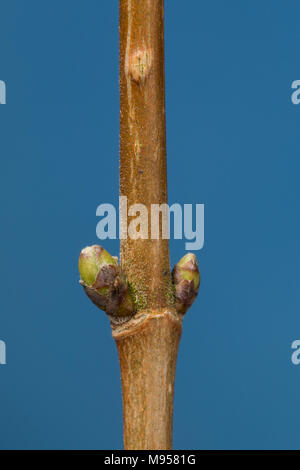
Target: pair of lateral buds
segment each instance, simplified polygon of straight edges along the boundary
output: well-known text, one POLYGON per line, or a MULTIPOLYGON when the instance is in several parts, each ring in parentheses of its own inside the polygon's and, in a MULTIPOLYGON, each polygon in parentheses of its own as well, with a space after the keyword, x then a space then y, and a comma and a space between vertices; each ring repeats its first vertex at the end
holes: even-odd
MULTIPOLYGON (((81 278, 80 282, 91 301, 99 308, 105 311, 113 323, 123 323, 133 317, 136 312, 134 297, 132 290, 129 283, 118 262, 118 258, 110 255, 105 249, 98 245, 93 245, 82 250, 79 259, 79 270, 81 278)), ((192 253, 187 253, 174 267, 172 273, 172 279, 174 287, 174 296, 176 309, 179 314, 184 315, 195 299, 198 293, 200 282, 200 275, 196 256, 192 253)))

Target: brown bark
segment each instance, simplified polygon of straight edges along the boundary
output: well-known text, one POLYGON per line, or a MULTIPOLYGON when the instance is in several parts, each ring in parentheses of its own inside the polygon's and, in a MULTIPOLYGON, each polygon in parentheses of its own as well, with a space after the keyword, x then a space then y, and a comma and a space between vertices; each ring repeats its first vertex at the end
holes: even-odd
MULTIPOLYGON (((168 240, 152 240, 148 231, 148 239, 121 239, 121 266, 127 277, 135 297, 137 312, 133 319, 120 326, 113 326, 113 334, 118 348, 122 380, 124 427, 124 445, 126 449, 170 449, 172 445, 172 425, 174 386, 177 352, 181 331, 181 321, 174 307, 174 294, 170 271, 168 240)), ((151 204, 167 203, 165 104, 164 63, 163 0, 120 0, 120 194, 127 197, 128 205, 143 203, 151 214, 151 204)))
POLYGON ((158 312, 154 311, 147 314, 142 313, 124 330, 114 335, 117 344, 120 361, 122 380, 124 429, 124 447, 131 450, 144 449, 172 449, 173 409, 174 387, 177 353, 181 332, 181 322, 171 313, 164 311, 158 312), (134 325, 137 320, 138 324, 134 325))
MULTIPOLYGON (((167 203, 166 150, 165 110, 164 70, 163 4, 163 0, 120 0, 120 194, 128 197, 128 206, 137 203, 143 203, 151 214, 151 204, 167 203)), ((133 240, 129 239, 121 241, 121 263, 136 291, 138 306, 144 308, 160 308, 168 305, 168 295, 171 283, 169 260, 168 240, 159 240, 143 239, 133 240)))

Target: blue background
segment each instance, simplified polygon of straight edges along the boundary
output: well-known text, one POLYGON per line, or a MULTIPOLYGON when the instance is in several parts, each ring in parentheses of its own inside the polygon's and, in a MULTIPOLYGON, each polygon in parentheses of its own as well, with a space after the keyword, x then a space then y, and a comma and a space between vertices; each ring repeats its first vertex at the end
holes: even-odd
MULTIPOLYGON (((205 203, 205 247, 197 254, 203 279, 199 297, 185 319, 177 369, 174 426, 174 447, 178 449, 300 449, 300 368, 291 364, 291 342, 300 337, 299 244, 300 107, 291 104, 291 82, 299 78, 300 5, 298 1, 254 0, 166 0, 166 63, 169 203, 205 203)), ((117 449, 122 447, 121 399, 119 365, 107 318, 88 301, 78 284, 77 258, 82 247, 96 242, 96 207, 103 202, 118 204, 118 22, 117 1, 81 0, 0 0, 0 79, 7 83, 7 105, 0 107, 1 278, 0 337, 7 345, 7 365, 0 367, 0 449, 83 448, 117 449)), ((184 240, 170 242, 172 265, 184 253, 184 240)), ((118 255, 118 240, 105 242, 106 249, 118 255)))

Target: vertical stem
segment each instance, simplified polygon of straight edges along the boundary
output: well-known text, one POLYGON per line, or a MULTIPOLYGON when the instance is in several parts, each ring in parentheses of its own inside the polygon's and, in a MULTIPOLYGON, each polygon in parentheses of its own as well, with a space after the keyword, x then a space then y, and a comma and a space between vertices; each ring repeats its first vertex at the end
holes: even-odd
MULTIPOLYGON (((166 147, 164 66, 163 0, 120 0, 120 164, 120 194, 127 196, 128 206, 143 203, 151 215, 151 204, 167 203, 166 147)), ((121 258, 122 266, 135 290, 139 308, 155 307, 160 308, 168 305, 168 290, 170 286, 170 276, 168 240, 147 240, 143 239, 133 240, 129 238, 121 241, 121 258)), ((150 229, 146 235, 150 236, 150 229)))
POLYGON ((149 450, 172 449, 173 411, 174 387, 177 353, 181 332, 181 322, 177 320, 168 312, 154 313, 150 315, 142 315, 137 325, 131 324, 126 329, 113 332, 117 345, 120 362, 122 382, 124 433, 124 449, 137 450, 144 449, 149 450))
MULTIPOLYGON (((172 445, 172 423, 174 386, 177 351, 181 333, 181 322, 174 308, 174 298, 170 272, 168 239, 151 239, 149 230, 146 239, 121 239, 121 263, 135 296, 137 312, 133 319, 120 326, 113 326, 113 335, 117 344, 121 368, 123 401, 124 429, 124 445, 126 449, 170 449, 172 445)), ((164 32, 163 28, 164 4, 163 0, 120 0, 120 194, 127 197, 128 207, 134 204, 143 204, 151 215, 151 204, 167 204, 165 104, 164 66, 164 32)))

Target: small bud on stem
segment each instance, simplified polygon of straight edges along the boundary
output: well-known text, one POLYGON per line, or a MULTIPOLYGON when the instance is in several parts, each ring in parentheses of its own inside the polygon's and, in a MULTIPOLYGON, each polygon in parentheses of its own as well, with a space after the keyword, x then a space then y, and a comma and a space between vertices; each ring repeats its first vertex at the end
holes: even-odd
POLYGON ((81 252, 79 259, 79 270, 81 278, 81 283, 87 295, 94 304, 102 310, 104 310, 111 319, 113 323, 121 323, 131 317, 134 313, 134 303, 130 293, 127 280, 119 265, 116 257, 112 257, 105 249, 98 245, 84 248, 81 252))
POLYGON ((181 314, 185 314, 188 309, 194 301, 198 293, 200 282, 200 275, 197 261, 196 256, 192 253, 187 253, 174 267, 172 273, 173 281, 175 288, 176 306, 177 312, 181 314))

